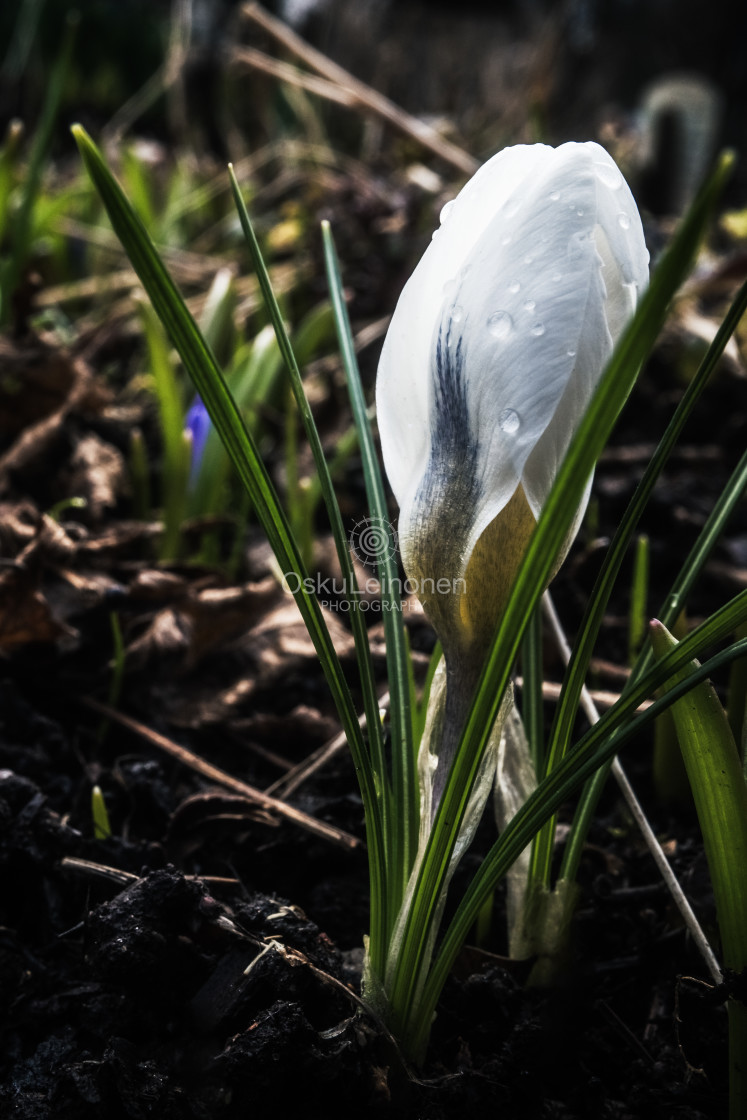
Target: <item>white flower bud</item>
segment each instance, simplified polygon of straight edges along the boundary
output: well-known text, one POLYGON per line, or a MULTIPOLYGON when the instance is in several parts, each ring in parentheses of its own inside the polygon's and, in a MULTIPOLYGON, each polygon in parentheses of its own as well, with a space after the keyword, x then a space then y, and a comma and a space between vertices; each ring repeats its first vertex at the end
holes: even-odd
POLYGON ((377 411, 385 467, 400 508, 399 533, 405 570, 425 589, 422 597, 447 653, 484 647, 495 627, 533 527, 591 395, 648 279, 648 258, 640 218, 630 190, 609 154, 592 142, 509 147, 486 163, 442 212, 441 225, 400 297, 382 352, 377 379, 377 411), (455 595, 432 593, 430 580, 464 581, 455 595))

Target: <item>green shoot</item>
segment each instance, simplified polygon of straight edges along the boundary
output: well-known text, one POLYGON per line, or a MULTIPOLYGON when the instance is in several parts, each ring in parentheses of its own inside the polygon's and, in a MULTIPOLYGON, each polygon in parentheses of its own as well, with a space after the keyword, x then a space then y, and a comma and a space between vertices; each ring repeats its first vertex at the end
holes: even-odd
MULTIPOLYGON (((740 975, 747 967, 747 789, 738 752, 724 711, 710 682, 704 680, 673 705, 671 709, 701 828, 715 899, 725 967, 740 975)), ((728 1000, 730 1084, 730 1120, 741 1120, 747 1110, 747 1006, 737 995, 728 1000)), ((661 658, 677 646, 677 642, 660 622, 651 623, 651 640, 655 657, 661 658)), ((699 667, 696 661, 671 678, 672 685, 687 680, 699 667)))
POLYGON ((99 840, 107 840, 111 838, 112 832, 109 818, 103 794, 101 789, 96 783, 91 790, 91 811, 93 823, 94 839, 99 840))
POLYGON ((641 533, 637 538, 635 546, 630 598, 628 642, 628 656, 629 664, 633 665, 645 638, 648 619, 647 605, 649 592, 649 566, 650 560, 649 537, 641 533))

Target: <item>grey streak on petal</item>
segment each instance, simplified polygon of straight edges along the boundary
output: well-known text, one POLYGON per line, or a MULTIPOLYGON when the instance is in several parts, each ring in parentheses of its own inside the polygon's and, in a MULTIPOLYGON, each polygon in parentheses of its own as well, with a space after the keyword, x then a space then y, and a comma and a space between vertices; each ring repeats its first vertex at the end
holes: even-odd
MULTIPOLYGON (((435 579, 447 572, 456 577, 461 576, 465 558, 465 548, 474 516, 474 508, 482 493, 482 484, 478 475, 479 445, 470 423, 465 375, 466 349, 463 332, 467 322, 456 323, 447 310, 440 322, 432 351, 432 370, 431 437, 428 463, 412 505, 414 520, 410 533, 410 548, 418 557, 420 578, 435 579)), ((457 608, 456 596, 451 595, 451 602, 442 604, 442 609, 457 608)))

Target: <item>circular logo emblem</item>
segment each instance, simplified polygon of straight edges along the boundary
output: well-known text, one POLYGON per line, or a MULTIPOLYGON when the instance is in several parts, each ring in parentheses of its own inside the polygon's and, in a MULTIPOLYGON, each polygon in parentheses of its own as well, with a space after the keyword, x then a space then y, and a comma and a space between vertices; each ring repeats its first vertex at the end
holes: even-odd
POLYGON ((386 558, 395 556, 397 545, 397 534, 391 523, 384 519, 372 517, 362 519, 353 528, 350 535, 350 545, 352 549, 363 564, 374 567, 386 558))

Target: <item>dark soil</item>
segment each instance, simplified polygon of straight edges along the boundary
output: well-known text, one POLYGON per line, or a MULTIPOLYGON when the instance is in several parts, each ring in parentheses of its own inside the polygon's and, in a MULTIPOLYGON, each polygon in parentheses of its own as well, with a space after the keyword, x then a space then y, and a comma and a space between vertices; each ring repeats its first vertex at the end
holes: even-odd
MULTIPOLYGON (((152 568, 138 534, 110 514, 98 525, 63 521, 54 547, 40 543, 44 527, 32 503, 5 526, 11 555, 20 517, 37 549, 30 569, 37 616, 16 590, 18 615, 27 627, 57 627, 54 641, 18 641, 3 662, 0 689, 0 833, 3 872, 0 954, 4 1008, 0 1115, 24 1120, 82 1120, 101 1117, 219 1120, 272 1110, 278 1115, 456 1117, 464 1113, 556 1118, 707 1118, 726 1115, 724 994, 714 991, 642 844, 611 788, 588 841, 572 958, 561 986, 549 992, 524 987, 528 968, 502 958, 502 894, 496 896, 494 930, 485 950, 466 950, 444 992, 425 1068, 408 1072, 357 998, 362 940, 367 928, 365 855, 302 831, 199 776, 114 721, 104 727, 88 698, 107 695, 111 649, 108 612, 116 606, 131 649, 120 708, 250 784, 263 789, 337 730, 318 669, 307 649, 273 644, 257 625, 275 606, 262 578, 263 550, 248 553, 250 583, 229 621, 218 611, 204 627, 205 587, 224 587, 216 572, 152 568), (90 797, 94 781, 104 790, 113 836, 94 839, 90 797), (113 530, 121 535, 113 552, 100 543, 113 530), (227 694, 249 681, 248 702, 227 694)), ((653 544, 654 596, 660 597, 738 454, 744 383, 724 374, 705 399, 699 426, 669 470, 648 515, 653 544)), ((654 437, 679 390, 656 363, 621 421, 616 444, 599 469, 595 486, 605 524, 613 525, 642 469, 634 448, 654 437)), ((713 904, 696 822, 688 804, 669 810, 652 793, 647 742, 625 759, 699 917, 715 939, 713 904)), ((340 753, 292 795, 296 808, 362 838, 362 810, 349 759, 340 753)), ((693 615, 711 609, 739 581, 744 526, 737 523, 700 587, 693 615)), ((570 628, 600 560, 597 542, 579 542, 554 591, 570 628)), ((608 619, 603 656, 624 664, 624 595, 608 619)), ((464 882, 494 833, 487 818, 459 876, 464 882)), ((416 620, 412 645, 429 646, 428 631, 416 620)), ((278 633, 299 636, 286 620, 278 633)))
MULTIPOLYGON (((138 343, 116 316, 68 350, 37 338, 28 323, 37 277, 23 293, 14 337, 0 338, 0 1058, 0 1120, 245 1120, 262 1117, 550 1120, 718 1120, 727 1112, 725 995, 715 989, 613 785, 606 791, 581 864, 581 896, 566 973, 552 991, 527 987, 528 964, 506 959, 503 893, 496 891, 492 929, 483 948, 466 948, 443 992, 425 1066, 410 1070, 359 999, 362 944, 369 925, 363 812, 350 757, 341 751, 290 794, 288 804, 340 832, 336 843, 178 760, 157 734, 257 790, 267 791, 340 731, 321 671, 297 613, 276 584, 262 540, 245 541, 234 578, 218 565, 156 561, 157 526, 135 518, 126 470, 133 426, 141 429, 154 464, 161 454, 157 424, 134 390, 119 400, 116 389, 143 372, 132 357, 138 343), (112 835, 95 837, 91 795, 94 785, 102 789, 112 835), (126 651, 121 689, 113 689, 114 615, 126 651), (63 504, 84 497, 84 510, 63 504)), ((686 324, 691 311, 715 329, 745 272, 745 256, 733 253, 732 271, 705 264, 697 291, 679 305, 596 473, 591 516, 553 587, 558 612, 572 637, 613 531, 704 347, 686 324)), ((417 251, 429 236, 436 202, 398 173, 327 173, 321 163, 318 179, 302 192, 312 298, 325 298, 317 219, 333 216, 356 327, 390 313, 417 251)), ((742 359, 717 371, 640 524, 651 540, 651 611, 653 615, 745 447, 747 392, 742 359)), ((698 916, 717 947, 715 913, 697 820, 688 797, 666 803, 653 788, 649 737, 631 745, 624 764, 698 916)), ((747 514, 741 505, 696 589, 687 616, 698 621, 747 584, 747 514)), ((594 684, 618 692, 621 678, 607 669, 627 665, 628 565, 605 621, 594 684)), ((350 422, 335 360, 320 364, 317 410, 329 450, 350 422)), ((608 96, 606 36, 595 69, 582 45, 555 78, 558 91, 581 85, 581 69, 598 74, 578 111, 586 119, 608 96)), ((359 463, 353 459, 340 483, 341 508, 350 528, 366 513, 359 463)), ((487 816, 454 881, 464 885, 496 835, 487 816)), ((434 637, 415 609, 407 615, 417 668, 423 670, 434 637)), ((344 616, 329 616, 336 644, 355 690, 354 657, 344 616)), ((639 58, 640 22, 620 3, 634 45, 617 59, 626 74, 639 58)), ((282 485, 283 418, 278 408, 268 464, 282 485)), ((509 41, 479 87, 481 99, 517 51, 509 41)), ((742 127, 743 66, 725 90, 742 127)), ((383 637, 372 611, 371 648, 384 685, 383 637)), ((523 119, 546 75, 530 71, 532 97, 515 93, 523 119)), ((661 4, 670 26, 692 36, 690 24, 661 4)), ((356 45, 377 68, 383 56, 362 36, 356 45)), ((370 391, 376 359, 373 345, 361 357, 370 391)), ((646 234, 654 253, 667 236, 653 224, 646 234)), ((448 84, 436 65, 432 89, 445 98, 448 84)), ((559 681, 562 669, 547 652, 547 678, 559 681)), ((601 5, 575 4, 579 25, 601 5)), ((320 524, 318 566, 330 551, 320 524)), ((420 66, 409 39, 402 48, 414 70, 420 66)), ((241 97, 245 112, 257 115, 256 96, 241 97)), ((191 525, 186 535, 194 545, 205 526, 191 525)), ((445 112, 438 100, 412 109, 445 112)))

